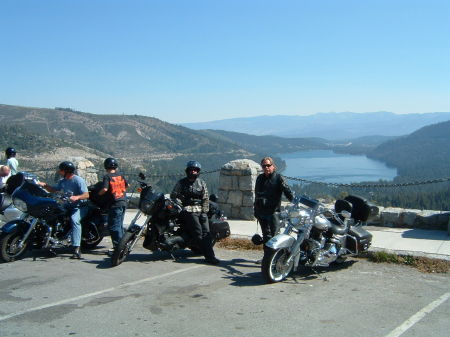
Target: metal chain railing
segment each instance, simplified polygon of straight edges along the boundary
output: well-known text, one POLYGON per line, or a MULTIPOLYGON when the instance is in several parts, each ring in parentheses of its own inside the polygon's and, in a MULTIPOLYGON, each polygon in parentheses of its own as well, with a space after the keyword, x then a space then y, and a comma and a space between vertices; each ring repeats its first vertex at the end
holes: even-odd
POLYGON ((401 183, 376 183, 370 184, 364 183, 366 184, 353 183, 349 184, 343 183, 338 183, 324 182, 312 181, 305 179, 293 177, 283 176, 285 178, 289 180, 299 181, 301 183, 319 184, 334 187, 362 188, 393 188, 411 186, 425 185, 450 181, 450 178, 441 178, 433 179, 422 181, 417 181, 401 183))
MULTIPOLYGON (((450 177, 440 178, 431 179, 422 181, 414 181, 402 183, 338 183, 315 181, 310 180, 302 178, 286 176, 283 175, 284 178, 290 180, 299 182, 301 184, 315 184, 332 187, 359 188, 395 188, 411 186, 415 186, 432 184, 446 182, 450 181, 450 177)), ((176 174, 148 174, 146 178, 177 178, 182 177, 186 174, 182 173, 176 174)), ((35 170, 27 170, 27 172, 34 173, 41 173, 50 171, 54 171, 54 169, 39 169, 35 170)), ((216 170, 202 171, 202 175, 215 173, 221 171, 221 169, 214 169, 216 170)), ((122 171, 126 176, 131 177, 138 176, 138 174, 124 171, 122 171)))

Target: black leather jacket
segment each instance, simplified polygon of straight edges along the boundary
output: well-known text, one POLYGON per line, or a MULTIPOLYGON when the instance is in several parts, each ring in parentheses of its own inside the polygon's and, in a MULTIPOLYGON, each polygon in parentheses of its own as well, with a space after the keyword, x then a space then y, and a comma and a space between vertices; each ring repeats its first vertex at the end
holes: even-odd
POLYGON ((255 215, 269 215, 280 210, 282 192, 290 202, 293 198, 293 193, 283 177, 275 172, 267 177, 263 174, 260 174, 257 178, 255 186, 255 200, 254 207, 255 215))
POLYGON ((209 196, 206 184, 202 179, 198 178, 194 181, 190 181, 187 177, 179 180, 175 186, 170 196, 173 199, 177 198, 181 200, 183 206, 187 211, 191 212, 195 212, 208 213, 209 207, 209 196))

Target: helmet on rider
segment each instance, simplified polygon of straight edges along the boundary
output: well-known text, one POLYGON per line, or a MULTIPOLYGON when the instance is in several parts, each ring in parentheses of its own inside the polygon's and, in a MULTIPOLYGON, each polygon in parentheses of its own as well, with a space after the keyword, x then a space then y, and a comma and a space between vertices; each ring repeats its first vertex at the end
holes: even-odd
POLYGON ((5 150, 5 154, 7 158, 13 157, 16 156, 16 150, 14 148, 10 147, 9 147, 5 150))
POLYGON ((201 164, 197 161, 188 161, 186 165, 186 169, 185 170, 186 174, 189 179, 196 179, 198 176, 201 170, 201 164))
POLYGON ((104 168, 108 170, 109 169, 117 169, 119 165, 118 164, 117 160, 115 158, 109 157, 111 158, 106 158, 104 162, 104 168))
POLYGON ((74 173, 76 168, 75 169, 75 165, 72 162, 68 161, 64 161, 59 164, 58 168, 66 174, 63 175, 74 173))

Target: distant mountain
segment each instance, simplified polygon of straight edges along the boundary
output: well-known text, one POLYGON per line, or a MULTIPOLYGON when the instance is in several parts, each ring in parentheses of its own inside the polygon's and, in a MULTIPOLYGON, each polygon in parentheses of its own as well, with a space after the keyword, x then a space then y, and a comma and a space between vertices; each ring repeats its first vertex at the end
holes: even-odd
POLYGON ((237 118, 198 123, 185 123, 181 125, 194 129, 210 129, 231 131, 256 135, 274 135, 284 137, 292 137, 299 138, 316 137, 334 140, 345 140, 372 135, 391 136, 399 136, 408 134, 424 126, 450 120, 450 112, 443 112, 416 114, 396 114, 389 112, 377 112, 363 113, 341 112, 339 113, 321 113, 305 116, 287 116, 283 115, 237 118))
POLYGON ((199 131, 211 137, 216 137, 227 142, 231 142, 253 153, 264 153, 268 155, 315 149, 329 149, 330 147, 329 141, 319 138, 287 138, 275 136, 258 136, 235 132, 219 130, 201 130, 199 131))
POLYGON ((450 121, 449 121, 426 126, 406 136, 384 142, 367 155, 374 159, 380 160, 391 166, 398 168, 399 175, 404 177, 423 178, 435 178, 450 177, 450 121))

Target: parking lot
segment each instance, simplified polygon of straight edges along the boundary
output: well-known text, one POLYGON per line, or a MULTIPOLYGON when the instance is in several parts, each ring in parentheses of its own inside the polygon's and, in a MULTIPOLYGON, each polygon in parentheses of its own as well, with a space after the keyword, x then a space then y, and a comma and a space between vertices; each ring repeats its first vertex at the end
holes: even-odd
POLYGON ((71 260, 68 253, 62 253, 54 258, 42 252, 13 263, 0 264, 0 336, 268 336, 272 335, 293 336, 448 336, 450 329, 450 276, 446 274, 423 274, 411 268, 403 266, 371 263, 361 259, 350 259, 340 267, 300 271, 282 283, 268 285, 263 282, 260 273, 260 266, 255 263, 261 253, 217 249, 217 256, 223 260, 220 266, 203 265, 202 258, 187 251, 178 252, 176 262, 167 254, 152 254, 141 247, 137 248, 126 262, 112 269, 105 253, 109 245, 104 246, 90 253, 85 253, 82 261, 71 260))

